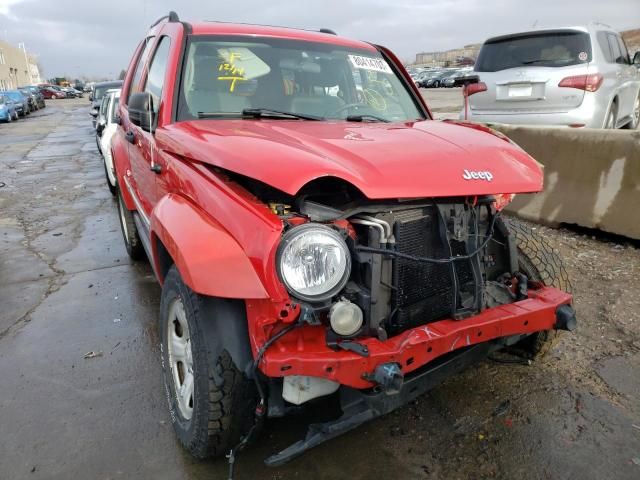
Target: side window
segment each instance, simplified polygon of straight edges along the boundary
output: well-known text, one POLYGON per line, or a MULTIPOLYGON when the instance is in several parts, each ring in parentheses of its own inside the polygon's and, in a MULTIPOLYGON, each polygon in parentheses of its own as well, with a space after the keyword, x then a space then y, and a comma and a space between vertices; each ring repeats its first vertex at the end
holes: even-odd
POLYGON ((109 115, 110 113, 110 119, 111 123, 113 123, 115 116, 116 116, 119 102, 119 97, 115 96, 112 98, 109 115))
POLYGON ((613 59, 615 63, 625 63, 622 59, 622 54, 615 34, 609 33, 607 35, 608 41, 612 54, 613 59))
POLYGON ((620 63, 631 64, 631 62, 628 51, 626 45, 624 41, 620 35, 616 35, 616 36, 619 46, 621 54, 621 57, 624 61, 620 63))
POLYGON ((147 37, 145 45, 139 57, 134 71, 134 75, 131 83, 129 86, 129 91, 127 94, 127 104, 129 98, 132 93, 136 93, 141 91, 139 86, 140 82, 144 69, 145 64, 151 48, 153 44, 154 37, 147 37))
POLYGON ((153 102, 153 110, 156 115, 158 112, 162 93, 170 46, 170 38, 166 36, 161 38, 150 65, 147 79, 145 83, 144 91, 151 94, 153 102))
POLYGON ((606 63, 614 63, 614 58, 608 41, 608 37, 607 33, 603 31, 599 31, 597 34, 597 39, 601 49, 605 57, 606 63))
POLYGON ((100 117, 102 118, 106 118, 106 116, 108 108, 109 99, 110 95, 104 95, 104 96, 101 103, 100 112, 100 117))

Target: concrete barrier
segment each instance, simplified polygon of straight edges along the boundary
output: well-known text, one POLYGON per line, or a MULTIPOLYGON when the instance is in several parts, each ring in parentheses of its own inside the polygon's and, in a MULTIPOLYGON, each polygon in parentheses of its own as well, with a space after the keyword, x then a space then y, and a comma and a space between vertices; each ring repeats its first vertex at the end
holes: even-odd
POLYGON ((568 223, 602 230, 640 240, 640 131, 621 131, 536 128, 501 125, 490 125, 495 129, 501 131, 519 145, 545 167, 545 181, 544 192, 533 195, 517 195, 507 211, 525 219, 548 224, 568 223))

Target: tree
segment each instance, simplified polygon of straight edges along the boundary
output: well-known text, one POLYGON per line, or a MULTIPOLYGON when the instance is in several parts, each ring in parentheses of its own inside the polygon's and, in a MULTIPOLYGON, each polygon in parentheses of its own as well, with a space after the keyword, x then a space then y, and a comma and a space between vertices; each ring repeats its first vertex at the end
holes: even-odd
POLYGON ((119 80, 124 80, 124 79, 126 75, 126 70, 122 69, 119 75, 119 80))

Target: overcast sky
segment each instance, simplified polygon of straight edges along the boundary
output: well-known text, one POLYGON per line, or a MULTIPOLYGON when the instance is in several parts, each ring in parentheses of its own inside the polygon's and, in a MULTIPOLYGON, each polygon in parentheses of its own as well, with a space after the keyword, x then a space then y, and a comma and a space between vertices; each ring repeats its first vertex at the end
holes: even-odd
POLYGON ((531 28, 535 24, 539 26, 577 25, 596 20, 610 25, 618 30, 640 27, 640 0, 315 0, 232 0, 109 0, 101 1, 65 0, 0 0, 0 38, 14 44, 24 41, 29 51, 38 55, 46 76, 117 76, 121 69, 126 68, 135 47, 153 21, 173 8, 185 20, 214 20, 257 23, 315 29, 322 27, 332 28, 342 35, 383 44, 391 48, 404 60, 414 59, 416 52, 442 50, 482 41, 489 36, 531 28))

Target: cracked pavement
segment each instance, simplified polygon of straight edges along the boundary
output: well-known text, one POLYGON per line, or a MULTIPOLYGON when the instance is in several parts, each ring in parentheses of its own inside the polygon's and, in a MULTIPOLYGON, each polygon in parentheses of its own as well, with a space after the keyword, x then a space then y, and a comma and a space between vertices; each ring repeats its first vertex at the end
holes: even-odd
MULTIPOLYGON (((92 133, 87 99, 50 101, 47 108, 13 124, 0 126, 0 198, 0 479, 139 478, 168 479, 224 479, 227 468, 225 461, 197 462, 186 455, 175 441, 162 389, 156 320, 159 304, 159 288, 147 263, 130 263, 123 245, 113 200, 104 181, 104 173, 92 133), (85 360, 88 351, 98 355, 85 360)), ((568 479, 640 479, 640 263, 638 244, 568 231, 538 227, 565 259, 574 284, 579 321, 578 332, 564 335, 545 359, 532 365, 485 362, 457 376, 410 405, 325 444, 282 467, 269 470, 261 460, 300 438, 316 411, 269 422, 258 443, 238 458, 237 479, 464 479, 471 478, 568 479)))

